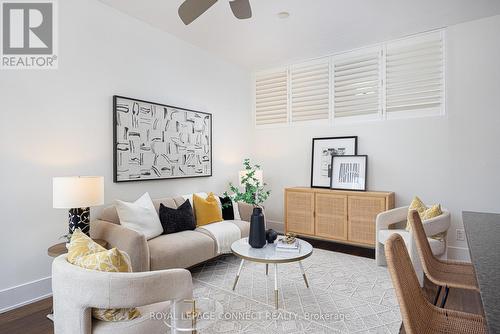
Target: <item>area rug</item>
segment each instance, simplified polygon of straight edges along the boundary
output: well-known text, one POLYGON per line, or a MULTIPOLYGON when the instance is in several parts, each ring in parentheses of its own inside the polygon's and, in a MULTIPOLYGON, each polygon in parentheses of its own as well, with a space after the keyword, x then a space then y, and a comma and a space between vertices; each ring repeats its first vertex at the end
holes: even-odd
POLYGON ((265 272, 265 265, 246 261, 241 274, 236 290, 232 291, 233 283, 241 260, 233 255, 223 256, 192 269, 195 298, 211 298, 217 300, 223 307, 224 313, 213 320, 209 326, 199 331, 199 333, 256 333, 260 334, 275 333, 305 333, 309 334, 322 333, 399 333, 401 318, 394 290, 386 267, 378 267, 374 260, 315 248, 312 256, 303 261, 310 288, 306 288, 298 263, 282 264, 278 265, 279 288, 279 310, 274 308, 274 265, 269 265, 269 276, 265 272))

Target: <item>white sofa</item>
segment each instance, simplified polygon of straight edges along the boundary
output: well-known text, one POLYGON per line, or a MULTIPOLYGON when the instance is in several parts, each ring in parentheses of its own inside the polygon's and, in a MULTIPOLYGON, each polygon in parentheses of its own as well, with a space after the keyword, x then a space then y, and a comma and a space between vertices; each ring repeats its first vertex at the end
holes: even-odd
POLYGON ((171 300, 192 299, 192 278, 190 272, 184 269, 174 269, 150 272, 130 273, 101 272, 82 268, 69 263, 66 259, 66 255, 61 255, 54 260, 52 266, 52 281, 54 316, 54 334, 139 334, 143 333, 160 334, 166 333, 167 328, 162 319, 151 319, 150 312, 167 312, 171 300), (91 317, 91 308, 130 308, 137 307, 141 313, 141 317, 130 321, 108 322, 95 319, 91 317))
MULTIPOLYGON (((115 206, 113 205, 104 209, 98 219, 91 222, 90 232, 91 238, 107 240, 109 247, 115 247, 127 253, 131 259, 132 267, 134 272, 175 268, 188 268, 218 256, 216 240, 201 230, 193 230, 161 235, 147 241, 145 236, 133 230, 123 227, 120 222, 115 206)), ((230 220, 241 230, 241 238, 248 237, 250 227, 249 220, 254 206, 244 203, 237 203, 241 219, 237 220, 230 220)), ((186 199, 192 198, 192 194, 182 196, 153 199, 153 203, 158 213, 161 203, 170 208, 176 208, 184 203, 186 199)), ((197 193, 201 196, 206 196, 206 193, 197 193)))
MULTIPOLYGON (((405 229, 409 207, 405 206, 383 212, 377 215, 376 222, 376 261, 378 266, 383 266, 387 265, 384 248, 384 245, 392 234, 397 233, 402 236, 407 248, 421 286, 423 286, 423 282, 424 274, 413 234, 405 229)), ((443 209, 443 213, 439 216, 428 220, 423 221, 424 229, 428 238, 430 246, 434 255, 439 258, 443 259, 447 259, 447 253, 446 240, 439 240, 431 238, 431 236, 445 232, 449 229, 451 222, 449 210, 443 209)))

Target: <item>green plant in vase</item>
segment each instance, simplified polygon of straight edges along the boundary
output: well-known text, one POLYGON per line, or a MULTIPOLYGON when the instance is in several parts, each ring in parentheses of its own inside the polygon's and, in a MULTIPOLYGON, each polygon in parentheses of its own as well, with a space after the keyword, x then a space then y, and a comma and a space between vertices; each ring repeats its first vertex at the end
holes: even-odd
POLYGON ((241 192, 240 188, 231 183, 229 185, 230 196, 227 191, 223 194, 229 197, 236 202, 244 202, 254 206, 251 218, 250 219, 250 229, 248 241, 251 247, 258 248, 263 248, 266 244, 266 231, 264 215, 261 206, 266 199, 270 196, 271 191, 266 189, 267 184, 263 182, 262 173, 260 165, 252 164, 248 158, 243 161, 244 170, 240 174, 240 185, 245 189, 241 192))
POLYGON ((231 198, 234 202, 244 202, 252 205, 255 207, 261 206, 267 199, 270 195, 271 191, 264 188, 268 185, 262 181, 262 176, 257 174, 261 173, 261 167, 257 164, 252 165, 249 158, 243 160, 244 172, 239 182, 244 189, 242 192, 239 187, 229 182, 229 189, 230 195, 227 190, 223 195, 231 198))

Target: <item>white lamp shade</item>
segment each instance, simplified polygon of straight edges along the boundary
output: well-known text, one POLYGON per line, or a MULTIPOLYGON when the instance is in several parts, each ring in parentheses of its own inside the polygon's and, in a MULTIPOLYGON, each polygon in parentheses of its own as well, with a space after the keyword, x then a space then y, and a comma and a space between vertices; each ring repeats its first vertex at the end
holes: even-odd
MULTIPOLYGON (((256 170, 254 176, 254 178, 258 180, 259 183, 262 187, 263 183, 263 171, 261 170, 256 170)), ((239 172, 239 183, 241 187, 242 185, 242 179, 247 175, 247 171, 245 170, 239 172)))
POLYGON ((67 209, 74 208, 83 208, 92 206, 96 206, 104 204, 104 178, 100 176, 79 176, 75 177, 53 177, 53 208, 63 208, 67 209))

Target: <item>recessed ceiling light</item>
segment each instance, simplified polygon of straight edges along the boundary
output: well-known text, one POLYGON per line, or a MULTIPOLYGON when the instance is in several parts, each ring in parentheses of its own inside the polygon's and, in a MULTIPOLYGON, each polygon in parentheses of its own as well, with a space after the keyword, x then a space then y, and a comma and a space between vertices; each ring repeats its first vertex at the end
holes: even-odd
POLYGON ((289 17, 290 15, 290 13, 285 11, 284 11, 282 12, 281 12, 277 14, 280 19, 285 19, 289 17))

